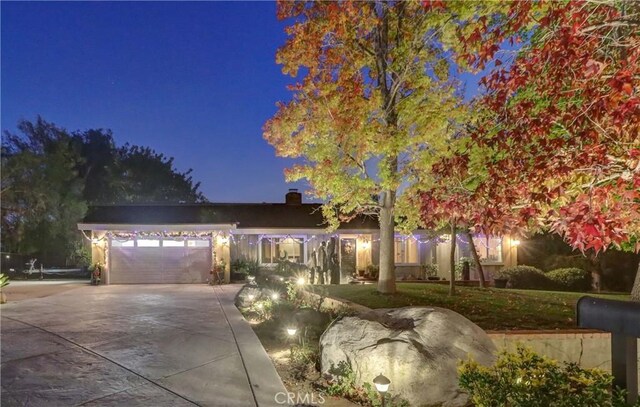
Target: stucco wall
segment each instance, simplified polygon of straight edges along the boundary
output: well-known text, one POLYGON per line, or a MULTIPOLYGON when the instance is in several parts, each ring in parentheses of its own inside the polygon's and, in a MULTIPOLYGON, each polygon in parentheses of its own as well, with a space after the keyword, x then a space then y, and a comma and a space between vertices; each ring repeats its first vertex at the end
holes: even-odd
MULTIPOLYGON (((574 362, 586 368, 599 368, 611 372, 611 342, 609 333, 586 331, 540 332, 532 331, 528 332, 487 332, 498 349, 511 351, 515 350, 518 344, 522 344, 531 348, 537 353, 559 361, 574 362)), ((640 350, 640 338, 637 345, 640 350)), ((640 367, 640 356, 638 359, 640 367)))

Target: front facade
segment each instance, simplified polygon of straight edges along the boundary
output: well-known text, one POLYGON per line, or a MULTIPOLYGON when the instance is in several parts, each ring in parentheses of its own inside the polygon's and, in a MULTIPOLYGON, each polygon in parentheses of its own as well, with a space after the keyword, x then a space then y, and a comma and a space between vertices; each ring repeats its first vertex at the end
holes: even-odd
MULTIPOLYGON (((93 262, 103 264, 103 282, 108 284, 155 283, 206 283, 211 277, 210 271, 215 267, 223 269, 226 282, 231 279, 231 265, 238 261, 251 261, 267 272, 274 272, 284 262, 301 270, 313 270, 313 283, 327 283, 333 278, 334 282, 346 283, 355 276, 367 275, 379 262, 379 234, 377 221, 369 217, 359 217, 341 225, 338 230, 330 234, 326 232, 319 204, 303 204, 300 193, 291 189, 283 203, 243 204, 130 205, 93 207, 78 228, 91 240, 93 262), (315 273, 329 263, 333 265, 333 273, 315 273)), ((445 279, 449 276, 449 255, 452 242, 444 236, 435 236, 425 231, 417 231, 411 235, 397 235, 395 245, 396 275, 399 280, 424 279, 429 272, 445 279)), ((508 236, 500 237, 474 236, 474 242, 489 279, 492 271, 517 264, 517 242, 508 236)), ((460 234, 456 239, 456 257, 461 260, 470 258, 469 244, 460 234)), ((472 270, 469 279, 478 279, 472 270)))

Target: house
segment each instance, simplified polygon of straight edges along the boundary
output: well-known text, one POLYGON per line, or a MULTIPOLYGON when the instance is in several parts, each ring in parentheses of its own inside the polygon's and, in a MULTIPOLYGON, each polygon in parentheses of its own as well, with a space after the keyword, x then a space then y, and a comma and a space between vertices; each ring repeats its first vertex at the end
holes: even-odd
MULTIPOLYGON (((257 261, 262 269, 273 269, 280 259, 311 267, 335 247, 334 261, 339 264, 340 282, 345 284, 351 275, 379 262, 379 234, 377 220, 362 215, 344 223, 333 233, 327 233, 319 204, 302 203, 302 193, 292 188, 286 195, 284 203, 211 203, 201 204, 96 206, 90 208, 85 218, 77 227, 91 240, 93 262, 104 264, 103 282, 109 284, 146 283, 199 283, 208 282, 213 264, 224 266, 226 282, 230 280, 230 265, 232 261, 240 259, 257 261)), ((433 236, 425 231, 417 231, 410 236, 397 235, 395 243, 396 275, 398 279, 424 276, 425 265, 437 265, 437 275, 447 278, 449 274, 449 254, 451 242, 445 237, 433 236)), ((474 242, 487 271, 517 264, 517 242, 508 236, 500 237, 475 236, 474 242)), ((469 245, 460 234, 456 240, 458 259, 469 256, 469 245)))

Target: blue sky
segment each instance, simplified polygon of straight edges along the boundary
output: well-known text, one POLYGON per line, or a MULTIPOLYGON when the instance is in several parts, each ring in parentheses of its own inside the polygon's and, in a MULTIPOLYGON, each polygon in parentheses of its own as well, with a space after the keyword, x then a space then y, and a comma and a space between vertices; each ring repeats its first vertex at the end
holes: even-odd
POLYGON ((174 158, 179 170, 194 169, 194 178, 202 182, 202 190, 212 201, 281 201, 288 187, 281 172, 289 162, 274 156, 273 148, 262 139, 261 125, 275 112, 275 101, 289 99, 285 86, 290 81, 275 63, 275 51, 284 41, 283 25, 275 18, 275 4, 270 2, 236 3, 202 2, 187 3, 113 2, 23 2, 9 3, 2 1, 2 129, 14 131, 19 118, 34 119, 37 114, 67 129, 110 128, 119 145, 127 142, 149 146, 174 158))
POLYGON ((203 183, 201 189, 210 200, 232 202, 280 202, 287 188, 299 186, 284 183, 283 170, 291 162, 275 157, 273 148, 262 139, 262 124, 276 112, 275 102, 291 98, 285 87, 292 80, 281 74, 280 67, 275 64, 275 51, 285 41, 284 25, 275 18, 275 2, 6 2, 1 3, 2 88, 1 93, 1 128, 13 132, 19 119, 33 120, 39 113, 44 118, 70 130, 97 128, 111 129, 118 144, 130 143, 148 146, 175 158, 176 167, 183 171, 193 167, 193 178, 203 183))

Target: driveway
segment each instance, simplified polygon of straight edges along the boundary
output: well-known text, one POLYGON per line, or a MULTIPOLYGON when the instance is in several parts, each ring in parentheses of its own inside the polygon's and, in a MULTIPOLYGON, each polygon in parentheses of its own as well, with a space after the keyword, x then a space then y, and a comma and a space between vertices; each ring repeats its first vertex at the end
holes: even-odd
POLYGON ((276 392, 286 391, 271 362, 253 332, 232 303, 239 286, 210 287, 205 285, 135 285, 93 286, 85 285, 43 298, 36 298, 3 305, 1 315, 1 405, 56 406, 191 406, 195 405, 236 406, 274 405, 276 392))

